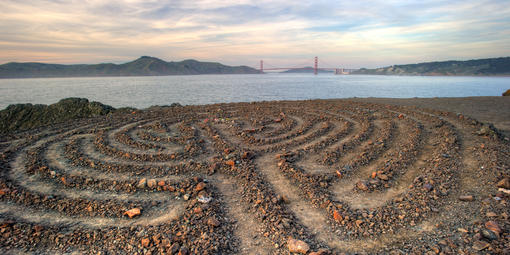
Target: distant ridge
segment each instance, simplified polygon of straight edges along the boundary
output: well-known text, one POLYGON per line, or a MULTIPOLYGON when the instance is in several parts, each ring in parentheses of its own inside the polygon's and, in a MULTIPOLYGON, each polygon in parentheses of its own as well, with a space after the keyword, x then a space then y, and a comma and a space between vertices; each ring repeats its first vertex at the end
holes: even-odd
MULTIPOLYGON (((281 72, 282 73, 314 73, 314 71, 313 67, 309 66, 306 67, 297 69, 291 69, 281 72)), ((334 71, 325 70, 321 69, 317 69, 318 73, 331 73, 334 71)))
POLYGON ((432 62, 413 64, 401 65, 397 65, 373 69, 367 69, 363 68, 353 72, 350 74, 392 75, 419 75, 438 76, 442 75, 449 76, 505 76, 510 75, 510 57, 501 57, 499 58, 493 58, 462 61, 454 61, 432 62))
POLYGON ((201 62, 194 60, 186 60, 178 62, 167 62, 154 57, 143 56, 135 60, 122 64, 117 64, 107 63, 87 65, 85 64, 69 65, 38 63, 19 63, 13 62, 0 65, 0 78, 33 78, 56 77, 90 77, 113 76, 152 76, 175 75, 219 74, 250 74, 259 73, 259 71, 253 68, 245 66, 227 66, 219 63, 211 62, 201 62))

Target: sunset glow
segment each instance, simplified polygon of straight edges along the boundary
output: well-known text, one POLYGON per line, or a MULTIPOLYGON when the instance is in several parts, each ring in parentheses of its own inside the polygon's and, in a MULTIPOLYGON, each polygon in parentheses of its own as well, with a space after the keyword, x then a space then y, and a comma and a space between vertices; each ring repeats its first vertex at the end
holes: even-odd
POLYGON ((198 1, 143 1, 133 0, 101 1, 97 0, 83 1, 5 0, 0 2, 0 63, 12 62, 83 63, 97 63, 106 62, 121 63, 133 60, 143 55, 153 56, 168 61, 178 61, 191 58, 203 61, 213 61, 231 65, 245 65, 256 67, 261 59, 272 65, 300 65, 308 62, 312 65, 313 56, 318 56, 323 63, 354 68, 455 59, 460 60, 506 56, 510 56, 510 10, 508 1, 489 0, 475 1, 309 1, 229 1, 204 0, 198 1))

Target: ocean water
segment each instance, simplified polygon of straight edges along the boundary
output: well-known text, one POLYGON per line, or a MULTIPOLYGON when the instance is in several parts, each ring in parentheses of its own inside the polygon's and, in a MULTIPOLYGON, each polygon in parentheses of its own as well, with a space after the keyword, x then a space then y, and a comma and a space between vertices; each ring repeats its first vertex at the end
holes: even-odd
POLYGON ((397 98, 432 97, 499 96, 510 87, 510 77, 450 77, 404 76, 346 75, 321 74, 317 75, 309 74, 258 74, 254 75, 211 75, 177 76, 121 77, 65 78, 4 79, 0 79, 0 109, 16 103, 51 104, 68 97, 82 97, 117 107, 129 106, 139 108, 144 108, 154 105, 167 105, 178 103, 185 105, 196 104, 207 104, 229 102, 242 102, 280 100, 326 99, 337 98, 364 97, 393 97, 397 98))

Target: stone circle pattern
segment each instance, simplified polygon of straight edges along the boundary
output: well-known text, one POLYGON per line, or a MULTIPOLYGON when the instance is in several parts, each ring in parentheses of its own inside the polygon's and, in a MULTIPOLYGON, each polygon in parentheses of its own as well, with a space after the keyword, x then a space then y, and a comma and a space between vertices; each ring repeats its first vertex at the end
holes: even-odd
POLYGON ((300 240, 307 245, 299 252, 336 253, 452 254, 484 252, 502 254, 509 251, 508 216, 510 144, 496 133, 477 135, 483 124, 458 114, 407 107, 359 103, 342 100, 315 100, 226 104, 178 107, 154 107, 147 110, 71 122, 2 137, 0 143, 0 251, 29 252, 112 254, 140 253, 191 254, 288 254, 300 240))

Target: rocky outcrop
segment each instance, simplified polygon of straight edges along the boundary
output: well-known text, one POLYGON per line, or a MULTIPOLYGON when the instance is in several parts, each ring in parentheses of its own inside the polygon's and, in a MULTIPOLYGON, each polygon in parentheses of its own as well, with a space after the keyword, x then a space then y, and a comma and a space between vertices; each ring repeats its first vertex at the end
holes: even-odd
POLYGON ((58 123, 72 119, 83 118, 105 115, 114 112, 116 109, 110 106, 97 102, 89 102, 89 100, 84 98, 67 98, 59 101, 58 103, 49 105, 35 104, 16 104, 10 105, 5 109, 0 112, 0 133, 5 133, 9 132, 25 130, 42 126, 58 123))

